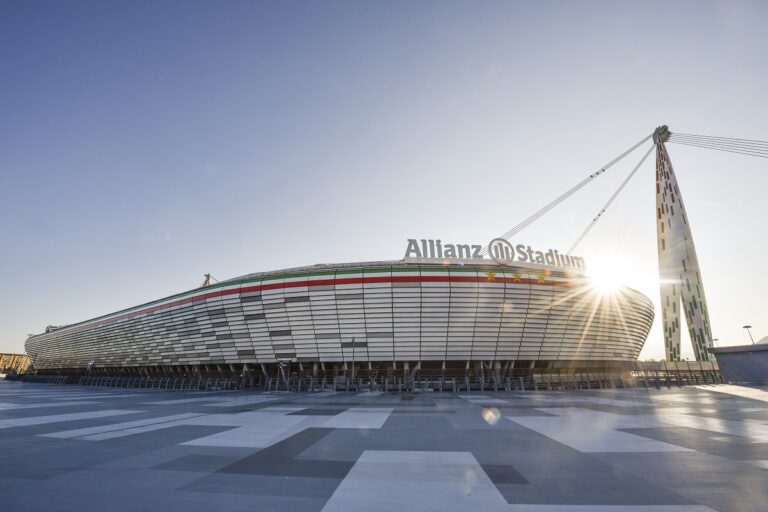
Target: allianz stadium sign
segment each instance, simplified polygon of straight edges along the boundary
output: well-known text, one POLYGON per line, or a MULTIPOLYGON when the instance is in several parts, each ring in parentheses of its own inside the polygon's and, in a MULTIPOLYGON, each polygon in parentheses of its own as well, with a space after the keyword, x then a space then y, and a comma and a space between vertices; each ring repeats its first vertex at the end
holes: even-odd
MULTIPOLYGON (((529 263, 584 270, 586 266, 584 259, 580 257, 564 254, 556 250, 541 251, 533 249, 530 245, 522 244, 513 245, 504 238, 494 238, 488 245, 487 255, 491 261, 501 265, 512 265, 516 263, 529 263)), ((452 260, 484 259, 483 245, 443 243, 440 239, 408 239, 405 255, 405 259, 429 259, 452 260)))

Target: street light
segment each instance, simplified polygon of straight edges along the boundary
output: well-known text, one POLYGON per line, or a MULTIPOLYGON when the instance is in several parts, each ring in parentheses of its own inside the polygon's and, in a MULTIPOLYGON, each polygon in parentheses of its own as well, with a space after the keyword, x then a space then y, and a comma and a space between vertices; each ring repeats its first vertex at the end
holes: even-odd
POLYGON ((716 348, 716 342, 720 340, 716 338, 714 338, 713 340, 713 344, 716 348))
POLYGON ((756 344, 755 343, 750 330, 753 327, 750 325, 744 325, 743 328, 746 329, 750 337, 752 344, 756 344))

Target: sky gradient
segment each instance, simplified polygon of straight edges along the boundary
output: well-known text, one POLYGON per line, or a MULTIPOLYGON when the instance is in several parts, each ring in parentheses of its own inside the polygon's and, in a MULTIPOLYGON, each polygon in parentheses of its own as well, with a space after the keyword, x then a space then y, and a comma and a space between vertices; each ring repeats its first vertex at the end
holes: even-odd
MULTIPOLYGON (((22 351, 26 334, 41 332, 46 325, 72 323, 196 287, 208 271, 221 280, 243 274, 310 264, 403 258, 408 237, 483 243, 507 230, 664 123, 677 132, 768 140, 767 4, 763 2, 303 2, 85 1, 52 2, 0 0, 0 269, 0 351, 22 351)), ((669 148, 693 230, 716 338, 723 344, 742 344, 750 339, 740 326, 751 323, 756 339, 768 334, 766 278, 768 160, 670 144, 669 148)), ((578 250, 590 266, 611 263, 626 283, 658 302, 653 161, 651 157, 578 250)), ((565 251, 642 155, 638 151, 512 241, 565 251)), ((642 357, 664 357, 659 312, 642 357)), ((682 355, 693 356, 685 333, 682 355)))

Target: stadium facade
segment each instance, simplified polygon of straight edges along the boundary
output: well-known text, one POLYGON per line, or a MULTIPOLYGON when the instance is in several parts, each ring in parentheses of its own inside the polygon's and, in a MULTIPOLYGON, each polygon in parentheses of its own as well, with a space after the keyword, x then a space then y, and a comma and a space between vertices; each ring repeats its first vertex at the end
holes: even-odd
POLYGON ((191 375, 210 373, 274 375, 288 363, 293 371, 325 375, 394 374, 416 370, 451 375, 490 370, 499 375, 547 369, 568 372, 616 369, 637 360, 655 316, 650 299, 627 287, 606 294, 598 290, 582 271, 547 265, 492 262, 486 259, 447 260, 408 258, 398 261, 321 265, 247 275, 33 336, 27 339, 25 348, 38 372, 81 372, 89 365, 101 372, 142 374, 159 371, 191 375))

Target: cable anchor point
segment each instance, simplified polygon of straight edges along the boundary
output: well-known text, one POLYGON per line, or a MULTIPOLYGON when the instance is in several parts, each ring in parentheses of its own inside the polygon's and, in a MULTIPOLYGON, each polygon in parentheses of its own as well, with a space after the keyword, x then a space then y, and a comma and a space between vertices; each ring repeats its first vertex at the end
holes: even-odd
POLYGON ((654 144, 661 144, 667 141, 672 133, 669 130, 667 125, 664 125, 657 127, 653 134, 653 138, 654 144))

